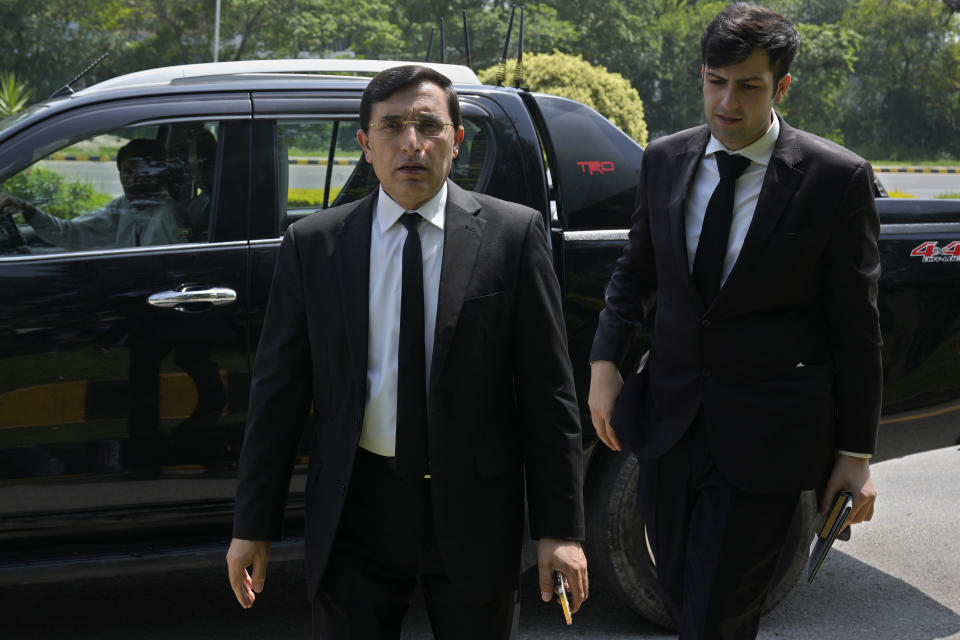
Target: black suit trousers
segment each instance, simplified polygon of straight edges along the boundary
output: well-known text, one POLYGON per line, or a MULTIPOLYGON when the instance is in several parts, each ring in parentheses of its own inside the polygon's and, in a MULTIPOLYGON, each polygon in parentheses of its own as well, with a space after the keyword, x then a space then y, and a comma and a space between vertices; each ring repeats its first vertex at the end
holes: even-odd
POLYGON ((694 423, 678 444, 659 459, 641 460, 638 495, 656 560, 656 568, 662 596, 683 640, 749 640, 757 636, 761 608, 772 585, 785 539, 799 502, 799 492, 754 493, 742 490, 733 485, 718 471, 710 451, 701 409, 694 423))
POLYGON ((444 567, 437 544, 428 478, 412 484, 403 480, 395 470, 391 459, 359 449, 329 563, 313 603, 313 635, 316 640, 399 640, 403 620, 419 580, 434 636, 439 640, 507 640, 511 635, 517 592, 511 591, 481 602, 454 587, 444 567))

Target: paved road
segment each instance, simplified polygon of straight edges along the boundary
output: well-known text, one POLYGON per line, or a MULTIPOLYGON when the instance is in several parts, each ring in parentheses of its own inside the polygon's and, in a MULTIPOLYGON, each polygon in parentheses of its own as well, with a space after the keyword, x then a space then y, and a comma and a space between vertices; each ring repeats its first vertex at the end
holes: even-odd
MULTIPOLYGON (((878 462, 873 469, 881 496, 876 522, 857 528, 852 541, 838 544, 813 586, 799 585, 781 606, 763 619, 760 640, 909 640, 960 639, 960 452, 956 445, 925 453, 878 462)), ((302 570, 298 562, 271 564, 267 590, 254 610, 241 611, 228 589, 222 566, 125 578, 80 580, 61 584, 0 588, 0 637, 9 640, 34 639, 125 639, 148 640, 309 638, 309 613, 304 597, 302 570)), ((637 616, 597 589, 570 629, 562 625, 558 606, 539 603, 535 576, 529 571, 523 580, 520 638, 526 640, 553 638, 664 640, 675 637, 637 616)), ((425 640, 431 638, 421 602, 413 607, 404 634, 404 640, 425 640)))
MULTIPOLYGON (((38 165, 58 172, 74 180, 83 180, 91 183, 95 190, 115 197, 123 194, 115 163, 111 162, 69 161, 43 161, 38 165)), ((323 189, 326 175, 326 165, 289 165, 289 187, 300 189, 323 189)), ((334 188, 343 186, 354 167, 347 165, 334 165, 331 184, 334 188)))
POLYGON ((888 192, 896 190, 912 195, 918 198, 931 198, 944 193, 960 194, 960 174, 889 173, 877 173, 878 177, 888 192))

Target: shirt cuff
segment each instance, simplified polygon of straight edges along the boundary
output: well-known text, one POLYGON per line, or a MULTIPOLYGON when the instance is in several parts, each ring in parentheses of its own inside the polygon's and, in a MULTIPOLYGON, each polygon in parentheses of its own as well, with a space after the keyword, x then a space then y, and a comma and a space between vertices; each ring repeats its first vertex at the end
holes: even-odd
POLYGON ((837 453, 848 456, 857 458, 866 459, 870 459, 872 456, 872 454, 866 453, 860 453, 852 452, 844 450, 837 450, 837 453))

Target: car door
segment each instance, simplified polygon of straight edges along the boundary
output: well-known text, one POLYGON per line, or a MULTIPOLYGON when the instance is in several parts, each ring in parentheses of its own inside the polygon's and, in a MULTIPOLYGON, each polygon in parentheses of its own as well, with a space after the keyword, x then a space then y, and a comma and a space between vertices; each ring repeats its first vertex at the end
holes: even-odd
POLYGON ((0 146, 0 188, 43 212, 27 220, 21 211, 0 212, 15 228, 16 238, 0 246, 0 540, 27 546, 55 535, 156 535, 158 526, 178 526, 219 515, 227 522, 232 511, 233 481, 245 416, 249 369, 246 314, 250 112, 247 93, 200 96, 154 97, 102 103, 58 114, 20 132, 0 146), (118 168, 117 158, 138 145, 163 149, 162 192, 146 205, 132 195, 118 168), (107 228, 107 233, 68 241, 43 224, 73 232, 82 227, 107 228))

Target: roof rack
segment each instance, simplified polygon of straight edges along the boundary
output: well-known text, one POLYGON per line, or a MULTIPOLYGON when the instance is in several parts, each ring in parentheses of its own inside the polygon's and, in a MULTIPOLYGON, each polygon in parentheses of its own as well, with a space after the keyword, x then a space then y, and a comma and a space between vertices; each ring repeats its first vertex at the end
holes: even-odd
MULTIPOLYGON (((98 92, 102 90, 151 85, 167 85, 178 79, 193 78, 206 78, 222 75, 232 75, 248 73, 377 73, 388 68, 412 63, 403 61, 336 59, 282 59, 278 60, 257 60, 194 64, 164 67, 136 72, 112 78, 77 92, 78 95, 98 92)), ((463 84, 480 84, 478 77, 469 67, 458 65, 420 62, 416 63, 429 67, 450 78, 452 82, 463 84)))

